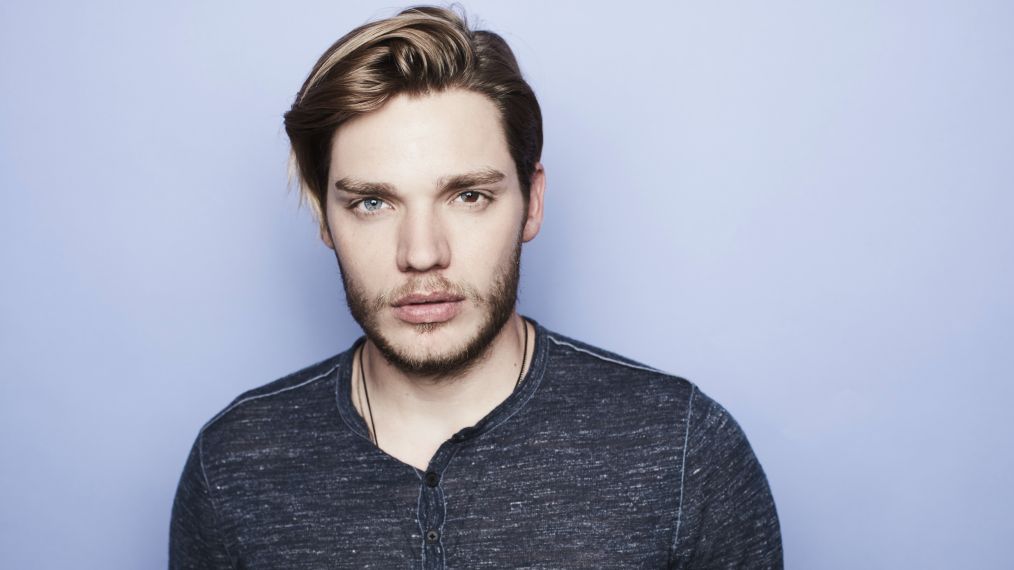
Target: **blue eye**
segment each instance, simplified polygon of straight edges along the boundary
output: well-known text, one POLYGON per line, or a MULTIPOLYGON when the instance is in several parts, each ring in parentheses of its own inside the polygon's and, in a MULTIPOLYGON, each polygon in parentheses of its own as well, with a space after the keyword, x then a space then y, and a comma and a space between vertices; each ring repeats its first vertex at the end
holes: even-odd
POLYGON ((374 212, 381 209, 384 203, 383 200, 376 198, 368 198, 359 202, 363 205, 363 209, 367 212, 374 212))

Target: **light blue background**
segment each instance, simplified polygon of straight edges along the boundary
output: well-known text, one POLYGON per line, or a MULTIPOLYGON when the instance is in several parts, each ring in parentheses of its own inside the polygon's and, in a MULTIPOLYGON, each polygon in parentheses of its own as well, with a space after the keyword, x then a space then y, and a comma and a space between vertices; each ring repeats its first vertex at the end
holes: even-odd
MULTIPOLYGON (((749 434, 776 494, 789 568, 1010 568, 1014 374, 1014 4, 1007 2, 467 2, 467 10, 511 42, 544 107, 548 182, 545 228, 523 255, 522 311, 551 328, 687 377, 731 410, 749 434)), ((0 6, 0 375, 0 565, 4 568, 164 568, 171 501, 189 447, 200 425, 240 393, 344 349, 360 333, 346 312, 335 262, 286 184, 286 142, 280 119, 319 53, 354 25, 395 12, 389 3, 18 2, 0 6)))

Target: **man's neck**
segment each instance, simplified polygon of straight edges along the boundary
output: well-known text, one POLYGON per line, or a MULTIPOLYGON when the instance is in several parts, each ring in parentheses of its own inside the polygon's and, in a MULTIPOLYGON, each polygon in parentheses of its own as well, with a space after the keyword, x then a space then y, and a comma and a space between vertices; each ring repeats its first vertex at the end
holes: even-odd
POLYGON ((353 367, 353 400, 369 425, 372 420, 383 440, 385 431, 389 434, 415 432, 443 439, 461 429, 475 424, 512 393, 517 382, 522 361, 522 350, 527 350, 523 361, 530 363, 534 345, 534 330, 515 311, 491 343, 487 354, 457 378, 426 377, 410 375, 390 364, 369 340, 364 345, 364 357, 367 374, 366 392, 363 388, 358 358, 353 367), (523 347, 526 327, 528 327, 528 347, 523 347), (363 397, 364 392, 368 394, 369 405, 363 397))

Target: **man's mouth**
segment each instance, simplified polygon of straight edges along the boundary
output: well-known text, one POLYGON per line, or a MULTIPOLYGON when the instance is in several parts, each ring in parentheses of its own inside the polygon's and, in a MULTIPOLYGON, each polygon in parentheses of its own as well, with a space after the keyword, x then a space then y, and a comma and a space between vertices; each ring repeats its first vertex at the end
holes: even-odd
POLYGON ((431 293, 415 293, 401 297, 392 304, 395 314, 399 319, 412 324, 437 323, 451 320, 460 310, 464 297, 450 293, 442 292, 433 292, 431 293))
POLYGON ((464 297, 446 292, 432 292, 430 293, 415 293, 403 296, 392 303, 394 307, 399 307, 409 305, 456 302, 464 300, 464 297))

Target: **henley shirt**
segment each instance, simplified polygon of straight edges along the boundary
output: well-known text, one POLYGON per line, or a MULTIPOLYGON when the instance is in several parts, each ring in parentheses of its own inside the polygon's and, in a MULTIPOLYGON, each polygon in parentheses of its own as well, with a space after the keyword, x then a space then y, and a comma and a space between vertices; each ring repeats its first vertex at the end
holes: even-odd
POLYGON ((351 402, 351 356, 365 338, 359 338, 347 351, 241 395, 201 429, 183 470, 172 511, 169 560, 170 568, 303 570, 312 568, 445 569, 782 568, 782 548, 777 514, 766 477, 741 428, 729 413, 691 382, 553 332, 530 319, 536 331, 531 368, 515 391, 475 425, 462 429, 440 445, 424 472, 387 454, 370 441, 366 423, 351 402))

